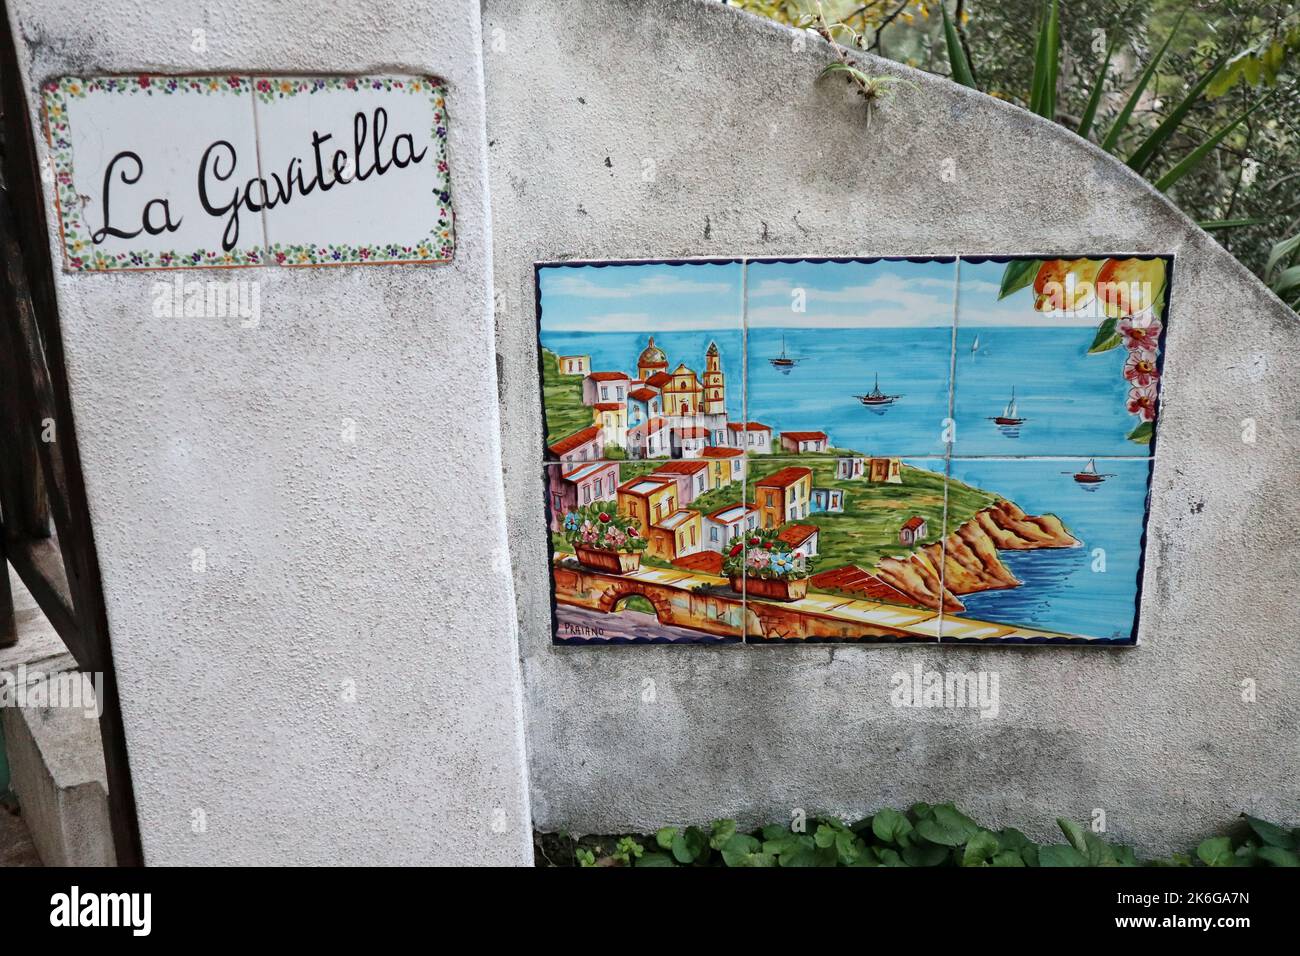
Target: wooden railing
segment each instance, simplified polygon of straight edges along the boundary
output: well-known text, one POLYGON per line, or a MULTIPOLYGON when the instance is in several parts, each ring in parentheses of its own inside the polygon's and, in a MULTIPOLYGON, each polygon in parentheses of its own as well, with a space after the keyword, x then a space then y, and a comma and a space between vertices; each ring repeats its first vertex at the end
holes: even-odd
MULTIPOLYGON (((0 136, 0 351, 0 554, 15 570, 82 670, 102 676, 100 731, 103 739, 110 815, 118 864, 138 865, 143 861, 98 561, 89 514, 64 363, 38 156, 33 139, 28 94, 22 83, 7 8, 0 0, 0 136)), ((0 645, 17 639, 7 569, 0 569, 0 645)))

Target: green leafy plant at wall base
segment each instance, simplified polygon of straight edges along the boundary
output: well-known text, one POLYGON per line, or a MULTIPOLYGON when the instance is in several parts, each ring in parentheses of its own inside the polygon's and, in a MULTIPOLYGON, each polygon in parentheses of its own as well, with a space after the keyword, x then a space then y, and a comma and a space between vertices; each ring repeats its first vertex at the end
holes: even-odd
POLYGON ((916 803, 906 811, 886 808, 851 824, 833 817, 810 818, 801 825, 778 823, 743 832, 732 819, 717 820, 709 827, 662 828, 651 838, 620 838, 613 853, 605 856, 600 846, 575 848, 574 856, 577 866, 710 867, 1066 867, 1210 866, 1215 867, 1300 866, 1300 828, 1290 829, 1244 814, 1228 834, 1203 840, 1193 856, 1181 854, 1162 859, 1140 860, 1131 847, 1110 843, 1100 835, 1066 818, 1056 820, 1065 842, 1037 844, 1016 828, 987 829, 950 804, 916 803))

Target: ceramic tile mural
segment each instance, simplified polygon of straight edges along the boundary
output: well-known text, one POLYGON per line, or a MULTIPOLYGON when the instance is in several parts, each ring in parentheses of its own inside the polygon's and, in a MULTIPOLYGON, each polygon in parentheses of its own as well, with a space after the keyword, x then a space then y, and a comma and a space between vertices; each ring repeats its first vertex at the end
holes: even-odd
POLYGON ((53 163, 61 235, 67 271, 440 262, 451 260, 454 243, 446 144, 446 89, 439 80, 417 76, 321 77, 231 76, 144 76, 62 77, 42 88, 46 133, 53 163))
POLYGON ((1105 256, 1056 260, 1009 258, 756 259, 539 264, 536 270, 546 456, 545 472, 557 644, 731 643, 791 646, 831 642, 1130 644, 1136 640, 1148 490, 1153 458, 1170 258, 1105 256))

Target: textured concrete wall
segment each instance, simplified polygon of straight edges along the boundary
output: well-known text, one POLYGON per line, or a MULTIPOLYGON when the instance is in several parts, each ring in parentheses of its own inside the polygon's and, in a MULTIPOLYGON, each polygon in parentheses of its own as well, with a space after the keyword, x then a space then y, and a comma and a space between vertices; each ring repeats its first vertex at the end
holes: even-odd
POLYGON ((57 276, 63 338, 117 665, 147 863, 530 862, 517 639, 505 538, 490 304, 491 251, 487 196, 479 7, 470 0, 378 0, 341 9, 306 0, 194 2, 103 0, 90 9, 71 0, 11 1, 29 92, 51 75, 111 72, 410 72, 438 74, 449 81, 450 152, 458 241, 454 265, 206 273, 198 277, 261 282, 261 323, 244 329, 237 320, 153 319, 151 287, 161 274, 57 276), (206 551, 207 572, 190 570, 194 548, 206 551), (355 444, 340 441, 345 418, 356 422, 355 444), (206 53, 192 49, 195 29, 205 30, 206 53), (207 831, 194 832, 194 812, 202 811, 207 831), (355 702, 345 700, 346 681, 355 681, 355 702))
MULTIPOLYGON (((1300 657, 1295 642, 1300 566, 1300 498, 1297 488, 1300 322, 1207 236, 1120 164, 1056 126, 942 80, 913 72, 867 130, 861 105, 841 84, 816 80, 829 55, 825 45, 704 0, 488 0, 483 11, 507 498, 524 659, 533 807, 541 828, 605 833, 733 815, 749 820, 786 817, 795 807, 848 814, 920 800, 955 799, 984 820, 1047 835, 1058 813, 1082 819, 1103 807, 1111 836, 1159 852, 1221 827, 1242 810, 1295 823, 1300 758, 1300 657), (1132 649, 869 647, 633 647, 556 650, 550 645, 532 263, 542 259, 801 254, 1110 253, 1173 252, 1176 260, 1139 647, 1132 649), (1001 716, 987 721, 972 711, 896 710, 889 705, 890 675, 918 662, 931 669, 995 669, 1001 678, 1001 716), (1242 702, 1240 680, 1258 682, 1258 702, 1242 702), (1258 441, 1242 443, 1242 420, 1255 418, 1258 441), (656 701, 641 699, 645 680, 655 681, 656 701)), ((895 64, 870 60, 869 72, 903 72, 895 64)))

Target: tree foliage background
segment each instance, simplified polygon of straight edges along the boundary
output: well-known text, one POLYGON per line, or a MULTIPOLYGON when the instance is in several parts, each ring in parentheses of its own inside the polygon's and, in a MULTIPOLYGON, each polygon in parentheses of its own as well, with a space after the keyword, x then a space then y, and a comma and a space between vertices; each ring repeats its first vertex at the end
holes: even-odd
MULTIPOLYGON (((1229 60, 1163 147, 1145 174, 1154 180, 1266 94, 1270 99, 1229 134, 1203 161, 1168 190, 1172 199, 1257 275, 1265 278, 1271 248, 1280 240, 1300 234, 1300 3, 1257 0, 1068 0, 1060 3, 1060 69, 1056 107, 1056 121, 1076 130, 1112 40, 1117 42, 1104 81, 1104 93, 1090 137, 1097 142, 1107 133, 1152 57, 1178 27, 1114 152, 1124 158, 1157 128, 1220 57, 1229 60)), ((1029 105, 1042 0, 948 0, 947 7, 979 90, 1023 106, 1029 105)), ((951 75, 939 0, 822 0, 826 20, 845 23, 862 36, 861 48, 936 74, 951 75)), ((732 5, 795 26, 807 26, 817 14, 817 0, 724 0, 732 5)), ((847 47, 849 34, 836 35, 847 47)))

